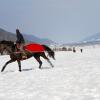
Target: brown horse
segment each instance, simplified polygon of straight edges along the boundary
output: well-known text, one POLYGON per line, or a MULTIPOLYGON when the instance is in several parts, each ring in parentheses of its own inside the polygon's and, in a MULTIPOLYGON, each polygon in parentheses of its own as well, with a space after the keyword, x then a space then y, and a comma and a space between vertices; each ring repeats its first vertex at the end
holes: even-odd
MULTIPOLYGON (((17 50, 16 45, 12 44, 14 45, 11 44, 11 46, 5 45, 4 44, 4 48, 8 53, 9 54, 11 59, 7 62, 6 63, 3 67, 1 71, 2 72, 3 72, 6 66, 10 63, 17 61, 18 63, 20 73, 21 71, 21 61, 24 60, 28 59, 29 58, 33 57, 37 60, 39 64, 39 68, 41 69, 42 64, 42 60, 41 62, 40 57, 43 57, 46 61, 47 59, 47 62, 52 66, 50 67, 54 67, 50 60, 49 59, 45 54, 45 52, 34 52, 36 53, 30 52, 25 50, 22 52, 16 52, 17 50), (27 57, 26 59, 23 59, 22 54, 23 56, 23 52, 24 52, 27 57)), ((53 50, 50 50, 52 49, 45 45, 42 45, 45 51, 47 51, 47 52, 49 56, 50 57, 54 59, 55 61, 55 56, 54 58, 55 54, 53 50)))

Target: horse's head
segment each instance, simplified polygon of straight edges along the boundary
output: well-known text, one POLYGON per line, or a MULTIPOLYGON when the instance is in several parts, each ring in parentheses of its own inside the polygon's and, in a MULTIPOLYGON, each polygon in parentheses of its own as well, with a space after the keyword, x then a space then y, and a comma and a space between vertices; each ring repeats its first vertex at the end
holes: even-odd
POLYGON ((54 51, 50 51, 49 54, 49 56, 55 60, 55 52, 54 51))
POLYGON ((49 47, 45 45, 41 45, 44 47, 45 51, 47 51, 49 56, 50 57, 54 59, 55 61, 55 52, 49 47))

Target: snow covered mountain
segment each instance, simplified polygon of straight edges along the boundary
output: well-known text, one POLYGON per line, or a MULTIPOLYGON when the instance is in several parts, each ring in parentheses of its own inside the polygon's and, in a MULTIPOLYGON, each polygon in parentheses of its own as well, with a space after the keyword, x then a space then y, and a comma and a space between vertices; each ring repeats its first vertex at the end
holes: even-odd
POLYGON ((100 42, 100 32, 98 33, 97 33, 84 39, 83 42, 100 42))

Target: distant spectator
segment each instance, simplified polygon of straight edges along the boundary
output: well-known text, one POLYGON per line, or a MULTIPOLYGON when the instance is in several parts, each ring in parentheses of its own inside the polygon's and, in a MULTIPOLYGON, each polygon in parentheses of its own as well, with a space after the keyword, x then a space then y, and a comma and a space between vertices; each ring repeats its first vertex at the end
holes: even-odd
POLYGON ((73 49, 74 54, 76 51, 74 46, 73 49))
POLYGON ((80 49, 81 53, 83 52, 83 49, 80 49))

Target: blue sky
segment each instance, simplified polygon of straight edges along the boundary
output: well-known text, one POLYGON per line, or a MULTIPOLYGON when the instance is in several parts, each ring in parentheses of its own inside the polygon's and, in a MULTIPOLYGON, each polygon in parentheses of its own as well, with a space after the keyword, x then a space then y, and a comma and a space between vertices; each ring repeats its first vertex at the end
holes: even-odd
POLYGON ((11 32, 15 32, 16 28, 19 28, 22 33, 33 34, 36 36, 43 38, 48 38, 60 43, 67 43, 76 42, 81 40, 88 36, 92 35, 98 32, 100 32, 100 0, 0 0, 0 28, 2 28, 6 30, 11 32))

